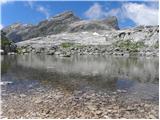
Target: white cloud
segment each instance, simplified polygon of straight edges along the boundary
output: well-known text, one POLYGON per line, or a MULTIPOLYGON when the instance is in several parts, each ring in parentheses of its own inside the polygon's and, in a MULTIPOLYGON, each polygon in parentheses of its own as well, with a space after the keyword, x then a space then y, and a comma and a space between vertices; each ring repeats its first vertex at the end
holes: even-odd
POLYGON ((147 5, 155 9, 158 9, 159 8, 159 4, 158 0, 156 1, 158 2, 148 2, 147 5))
POLYGON ((2 26, 4 25, 0 24, 0 30, 4 27, 2 26))
POLYGON ((47 19, 49 18, 49 14, 48 10, 44 7, 42 6, 38 6, 36 10, 40 12, 46 16, 46 20, 47 19))
POLYGON ((33 8, 34 4, 34 2, 32 1, 27 1, 27 5, 31 8, 33 8))
POLYGON ((85 12, 85 16, 90 19, 98 19, 103 18, 109 16, 115 16, 120 20, 123 22, 127 20, 128 19, 132 20, 136 25, 158 25, 158 6, 157 8, 158 2, 152 2, 138 3, 126 2, 128 3, 123 3, 121 7, 112 9, 108 11, 108 9, 103 9, 102 5, 95 3, 85 12))
POLYGON ((105 13, 106 16, 118 16, 120 13, 121 9, 117 8, 118 9, 113 9, 105 13))
POLYGON ((138 25, 158 25, 158 9, 151 7, 153 6, 148 6, 145 4, 130 3, 126 3, 123 5, 122 6, 123 13, 126 18, 128 18, 138 25))
POLYGON ((47 20, 49 18, 49 14, 48 9, 47 10, 44 6, 40 5, 34 3, 37 1, 33 0, 31 1, 26 1, 26 5, 30 7, 30 8, 35 10, 45 15, 46 17, 47 20))
POLYGON ((104 17, 105 14, 103 10, 101 5, 97 3, 94 3, 93 6, 92 6, 84 13, 87 18, 92 19, 98 19, 104 17))
POLYGON ((4 4, 15 1, 13 0, 0 0, 0 3, 1 5, 4 4))
POLYGON ((104 6, 104 7, 101 5, 97 3, 95 3, 84 13, 87 18, 92 19, 99 19, 104 18, 110 16, 115 16, 121 19, 122 18, 124 18, 122 13, 121 6, 120 8, 116 8, 109 10, 109 8, 104 6))

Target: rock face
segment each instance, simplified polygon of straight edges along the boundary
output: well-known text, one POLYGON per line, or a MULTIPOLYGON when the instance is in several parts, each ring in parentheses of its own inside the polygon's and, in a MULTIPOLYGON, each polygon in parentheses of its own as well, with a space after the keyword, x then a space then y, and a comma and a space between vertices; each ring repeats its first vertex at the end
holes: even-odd
POLYGON ((114 16, 110 16, 112 17, 108 17, 108 18, 103 20, 104 23, 111 27, 116 29, 117 31, 119 29, 118 22, 117 18, 114 16))
POLYGON ((30 32, 30 29, 34 26, 30 25, 27 25, 19 23, 14 23, 16 24, 13 24, 5 28, 3 28, 3 30, 6 34, 6 37, 11 40, 15 42, 23 41, 21 40, 25 38, 23 37, 27 36, 25 35, 30 32))
POLYGON ((106 39, 108 38, 112 38, 113 40, 113 38, 120 41, 121 40, 129 40, 135 42, 142 42, 146 45, 151 47, 152 46, 156 45, 158 43, 159 39, 159 26, 140 26, 133 28, 129 29, 121 30, 111 33, 113 35, 106 34, 106 39))
POLYGON ((16 46, 17 48, 16 44, 11 41, 7 38, 6 37, 4 32, 2 30, 1 32, 1 47, 2 51, 1 49, 1 54, 6 54, 10 52, 16 52, 16 46))
POLYGON ((107 18, 103 20, 92 20, 90 21, 84 20, 72 23, 72 25, 71 23, 68 31, 71 32, 87 31, 89 30, 90 31, 105 30, 110 30, 117 29, 117 30, 119 29, 118 24, 117 18, 115 17, 111 17, 107 18))
POLYGON ((34 25, 25 25, 18 23, 11 25, 3 29, 7 34, 6 36, 10 39, 16 42, 17 42, 33 38, 38 37, 46 36, 47 35, 56 34, 64 32, 75 32, 87 30, 87 31, 94 30, 104 30, 119 29, 118 24, 117 18, 115 17, 110 17, 106 19, 97 21, 83 20, 82 20, 78 17, 75 16, 72 11, 69 11, 62 13, 51 18, 47 20, 41 21, 38 25, 32 26, 34 25))
POLYGON ((31 39, 17 43, 18 46, 21 46, 30 45, 34 47, 42 47, 40 46, 46 47, 50 46, 59 45, 62 43, 67 43, 65 42, 73 43, 77 43, 83 45, 111 45, 116 42, 121 41, 126 41, 126 40, 134 42, 142 42, 146 45, 150 47, 157 45, 159 38, 159 28, 158 26, 154 26, 150 27, 148 26, 144 27, 143 25, 143 28, 139 29, 139 27, 134 28, 130 29, 122 30, 116 30, 118 31, 112 30, 108 31, 104 30, 97 30, 97 32, 87 31, 78 32, 72 33, 66 33, 66 32, 54 35, 50 35, 31 39))
POLYGON ((103 30, 95 32, 90 31, 86 31, 71 33, 64 33, 53 35, 49 35, 45 37, 39 37, 17 43, 18 48, 21 50, 25 49, 25 52, 43 53, 54 55, 54 54, 62 56, 70 56, 74 54, 85 55, 105 54, 110 55, 137 55, 137 54, 141 56, 145 55, 150 56, 158 56, 158 49, 159 31, 158 26, 141 26, 135 28, 123 30, 117 30, 119 31, 113 30, 109 31, 103 30))
POLYGON ((62 13, 51 18, 47 20, 45 20, 34 26, 32 25, 25 25, 18 23, 14 24, 3 29, 3 30, 8 38, 18 43, 15 44, 18 46, 18 52, 23 53, 28 53, 32 52, 37 53, 45 53, 49 55, 57 55, 69 57, 73 54, 81 54, 79 55, 88 54, 100 54, 127 55, 135 55, 135 54, 151 56, 158 56, 159 40, 159 26, 139 26, 134 28, 119 30, 117 18, 112 16, 102 20, 82 20, 74 15, 74 13, 70 11, 62 13))

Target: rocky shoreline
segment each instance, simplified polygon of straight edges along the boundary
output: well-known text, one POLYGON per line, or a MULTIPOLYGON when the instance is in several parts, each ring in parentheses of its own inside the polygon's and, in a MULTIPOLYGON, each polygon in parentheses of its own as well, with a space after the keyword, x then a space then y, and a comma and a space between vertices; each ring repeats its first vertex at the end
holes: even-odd
POLYGON ((133 101, 133 99, 132 98, 124 101, 122 96, 128 91, 122 90, 117 90, 117 92, 112 92, 108 93, 98 92, 93 90, 83 91, 63 92, 62 88, 58 88, 60 89, 49 90, 47 91, 43 91, 43 89, 32 89, 28 90, 28 93, 20 94, 14 93, 6 94, 2 94, 2 118, 18 119, 19 118, 23 119, 23 118, 27 119, 27 118, 31 119, 32 118, 36 119, 39 118, 73 118, 81 118, 85 119, 94 118, 98 119, 103 118, 103 119, 126 118, 131 119, 135 118, 139 119, 143 118, 144 119, 157 119, 159 118, 158 114, 159 112, 157 103, 156 103, 149 101, 144 100, 138 101, 133 101))
POLYGON ((24 46, 20 48, 18 48, 18 54, 30 54, 28 53, 37 54, 55 55, 62 57, 70 57, 74 55, 107 55, 124 56, 139 56, 137 57, 144 56, 154 56, 154 57, 159 55, 159 53, 158 49, 152 48, 141 48, 143 49, 135 48, 122 48, 118 46, 116 48, 116 46, 96 45, 86 45, 88 46, 83 45, 68 43, 64 43, 59 46, 55 46, 48 48, 41 47, 36 49, 31 46, 24 46))

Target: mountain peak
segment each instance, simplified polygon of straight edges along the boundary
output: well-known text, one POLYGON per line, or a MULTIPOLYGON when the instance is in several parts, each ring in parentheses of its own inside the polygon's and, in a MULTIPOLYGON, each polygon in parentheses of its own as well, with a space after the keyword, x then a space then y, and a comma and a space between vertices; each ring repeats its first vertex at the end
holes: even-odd
POLYGON ((64 12, 56 15, 51 18, 51 20, 62 20, 66 19, 71 18, 75 20, 80 20, 80 18, 76 16, 75 15, 73 12, 74 11, 64 11, 64 12))
POLYGON ((103 20, 103 22, 112 27, 116 29, 119 29, 118 22, 118 20, 116 16, 110 16, 106 18, 103 20))
POLYGON ((32 26, 34 25, 29 26, 24 24, 18 23, 14 24, 9 27, 4 28, 4 30, 7 34, 7 37, 17 42, 33 38, 38 37, 40 37, 53 34, 58 34, 64 32, 69 32, 88 31, 93 31, 104 30, 119 29, 118 25, 118 21, 116 17, 112 16, 107 18, 103 20, 82 20, 78 17, 71 11, 63 11, 65 12, 56 15, 48 20, 45 20, 40 22, 36 25, 32 26))

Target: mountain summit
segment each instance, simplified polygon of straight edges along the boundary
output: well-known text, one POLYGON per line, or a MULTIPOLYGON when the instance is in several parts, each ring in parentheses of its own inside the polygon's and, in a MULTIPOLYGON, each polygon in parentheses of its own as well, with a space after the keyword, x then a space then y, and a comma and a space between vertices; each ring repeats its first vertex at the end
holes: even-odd
POLYGON ((3 31, 8 34, 6 34, 7 37, 15 42, 17 42, 27 40, 32 38, 45 36, 53 34, 56 34, 64 32, 70 32, 87 31, 104 30, 108 30, 115 29, 115 30, 119 29, 118 25, 118 21, 116 17, 112 16, 107 18, 103 20, 82 20, 78 17, 71 11, 66 11, 62 13, 52 17, 50 19, 39 22, 37 25, 29 25, 18 23, 11 25, 5 28, 3 28, 3 31))

